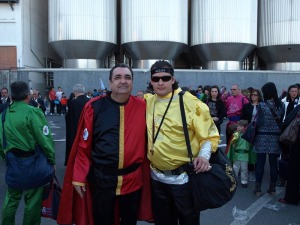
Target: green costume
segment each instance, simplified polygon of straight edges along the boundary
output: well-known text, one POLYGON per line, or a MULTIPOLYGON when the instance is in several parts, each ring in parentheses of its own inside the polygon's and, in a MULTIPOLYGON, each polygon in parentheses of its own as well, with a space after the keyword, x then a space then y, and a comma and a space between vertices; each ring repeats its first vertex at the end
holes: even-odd
POLYGON ((248 161, 250 165, 251 164, 255 164, 256 162, 256 155, 252 150, 252 146, 250 143, 243 139, 241 137, 242 134, 239 132, 235 132, 233 135, 233 137, 230 142, 230 145, 229 150, 227 154, 228 158, 233 162, 237 160, 242 161, 248 161))
MULTIPOLYGON (((4 150, 2 146, 3 142, 2 137, 3 132, 2 123, 0 127, 0 155, 4 158, 6 152, 14 148, 24 151, 31 151, 35 149, 35 144, 39 144, 42 148, 46 156, 54 165, 55 163, 55 157, 54 142, 45 117, 42 111, 38 108, 33 107, 29 105, 24 101, 18 101, 12 103, 7 109, 4 127, 7 145, 4 150)), ((22 191, 8 188, 3 206, 1 225, 15 225, 15 216, 22 194, 24 194, 25 206, 24 212, 23 225, 39 225, 41 221, 41 206, 43 187, 22 191)))

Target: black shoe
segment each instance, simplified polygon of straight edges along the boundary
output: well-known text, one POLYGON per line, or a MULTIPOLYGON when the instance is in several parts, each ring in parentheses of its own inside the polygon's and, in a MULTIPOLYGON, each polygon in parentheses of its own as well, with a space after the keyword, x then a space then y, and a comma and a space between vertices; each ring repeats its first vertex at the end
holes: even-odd
POLYGON ((243 189, 244 188, 247 188, 249 186, 246 184, 242 184, 243 189))
POLYGON ((261 183, 256 183, 254 192, 253 193, 258 197, 262 196, 261 195, 261 183))

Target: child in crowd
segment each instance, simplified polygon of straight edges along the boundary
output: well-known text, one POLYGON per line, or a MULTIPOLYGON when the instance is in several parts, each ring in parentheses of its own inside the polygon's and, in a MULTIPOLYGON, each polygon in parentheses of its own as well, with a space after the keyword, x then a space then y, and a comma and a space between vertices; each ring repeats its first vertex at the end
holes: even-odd
POLYGON ((67 104, 68 100, 65 94, 63 93, 61 100, 61 114, 63 115, 67 114, 66 113, 67 104))
POLYGON ((232 137, 230 141, 229 148, 227 155, 229 159, 233 162, 233 168, 237 176, 240 170, 241 174, 241 181, 243 189, 248 187, 248 168, 249 156, 251 153, 251 144, 245 140, 241 138, 242 135, 245 131, 248 124, 248 120, 240 120, 237 125, 236 132, 234 132, 232 137))

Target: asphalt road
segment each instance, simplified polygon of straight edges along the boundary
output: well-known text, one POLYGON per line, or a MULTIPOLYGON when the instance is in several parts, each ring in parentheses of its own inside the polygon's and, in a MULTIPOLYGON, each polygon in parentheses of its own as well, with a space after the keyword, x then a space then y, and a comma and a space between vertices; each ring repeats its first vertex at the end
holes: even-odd
MULTIPOLYGON (((222 207, 217 209, 208 210, 201 212, 200 221, 201 225, 272 225, 300 225, 300 206, 293 206, 287 205, 277 202, 278 198, 283 197, 284 193, 284 188, 277 188, 276 195, 272 196, 266 193, 269 181, 269 173, 268 166, 266 164, 264 180, 262 186, 263 195, 259 197, 254 196, 253 191, 255 182, 250 180, 248 188, 243 188, 239 185, 234 198, 228 203, 222 207)), ((62 184, 65 169, 64 164, 65 144, 65 122, 63 116, 47 116, 52 133, 55 141, 57 177, 62 184)), ((0 200, 1 212, 7 186, 4 181, 5 165, 3 160, 0 160, 0 200)), ((21 201, 16 217, 16 225, 21 225, 22 221, 24 205, 23 201, 21 201)), ((56 221, 43 218, 41 225, 52 225, 56 224, 56 221)), ((225 137, 222 136, 223 143, 221 143, 222 149, 225 150, 224 141, 225 137)), ((138 225, 144 225, 150 223, 142 222, 138 222, 138 225)), ((224 133, 225 120, 222 128, 224 133)))

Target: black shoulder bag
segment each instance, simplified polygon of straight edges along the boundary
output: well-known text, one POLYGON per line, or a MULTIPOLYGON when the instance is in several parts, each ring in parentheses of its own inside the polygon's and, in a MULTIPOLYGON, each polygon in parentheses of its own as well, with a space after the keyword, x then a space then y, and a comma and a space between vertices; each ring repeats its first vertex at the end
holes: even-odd
MULTIPOLYGON (((5 181, 9 188, 20 190, 24 190, 31 189, 43 186, 51 181, 54 175, 54 169, 53 165, 49 162, 40 146, 36 144, 35 150, 32 155, 27 152, 17 149, 11 149, 7 152, 5 157, 7 166, 5 177, 5 181)), ((7 144, 6 139, 4 127, 5 118, 7 109, 2 112, 3 148, 6 148, 7 144)))
POLYGON ((235 193, 237 185, 236 184, 236 177, 232 167, 230 161, 222 150, 218 148, 217 152, 216 152, 211 155, 210 161, 211 169, 207 172, 195 173, 193 163, 193 155, 191 149, 186 120, 184 108, 183 99, 184 92, 179 92, 180 107, 181 113, 184 132, 187 147, 188 155, 190 159, 189 163, 185 164, 185 169, 189 177, 189 181, 192 191, 194 203, 194 206, 197 211, 200 211, 208 209, 217 208, 222 206, 232 199, 235 193))

